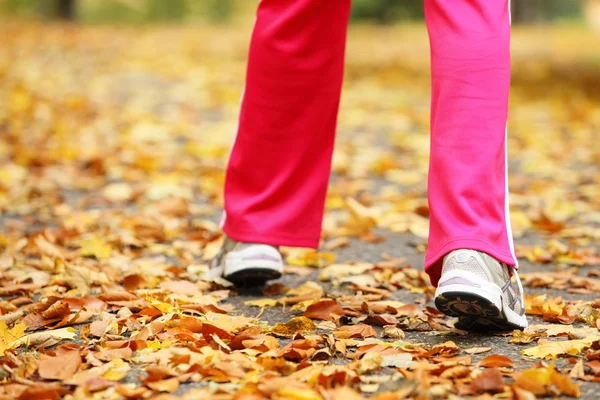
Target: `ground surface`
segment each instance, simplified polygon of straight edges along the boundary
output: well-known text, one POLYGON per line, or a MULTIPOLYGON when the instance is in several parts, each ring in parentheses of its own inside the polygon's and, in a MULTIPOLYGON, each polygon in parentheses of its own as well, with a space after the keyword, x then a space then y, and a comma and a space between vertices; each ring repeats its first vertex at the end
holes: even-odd
POLYGON ((598 132, 600 127, 597 36, 572 28, 516 29, 513 41, 514 73, 509 144, 513 226, 527 293, 527 309, 531 324, 546 324, 542 332, 465 335, 432 308, 431 289, 422 270, 427 233, 426 177, 428 145, 428 42, 422 26, 386 28, 355 27, 351 30, 346 84, 320 253, 286 249, 288 272, 282 280, 265 289, 235 289, 222 282, 205 282, 198 277, 218 248, 223 170, 236 121, 249 28, 166 28, 38 27, 14 24, 5 29, 6 40, 0 52, 0 156, 0 310, 0 348, 4 398, 86 398, 130 398, 184 396, 191 398, 284 399, 445 397, 498 394, 523 400, 535 395, 596 397, 600 334, 598 321, 600 193, 598 132), (304 313, 311 318, 285 324, 304 313))

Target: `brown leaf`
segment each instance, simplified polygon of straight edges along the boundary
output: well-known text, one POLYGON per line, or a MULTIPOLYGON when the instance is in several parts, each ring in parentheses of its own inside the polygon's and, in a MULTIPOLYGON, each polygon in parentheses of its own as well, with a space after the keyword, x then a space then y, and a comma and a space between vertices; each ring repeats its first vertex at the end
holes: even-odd
POLYGON ((234 336, 226 331, 211 324, 203 323, 201 327, 201 332, 205 339, 209 339, 213 335, 215 335, 221 339, 226 340, 230 340, 234 338, 234 336))
POLYGON ((70 308, 68 304, 64 302, 59 300, 53 304, 47 309, 41 313, 42 316, 49 319, 62 318, 69 314, 70 314, 70 308))
POLYGON ((479 354, 491 351, 492 348, 490 347, 476 347, 472 348, 463 350, 468 354, 474 355, 475 354, 479 354))
POLYGON ((194 295, 200 293, 198 286, 193 283, 188 281, 181 280, 179 281, 168 281, 162 282, 159 286, 160 288, 165 289, 174 293, 186 295, 194 295))
POLYGON ((499 393, 503 391, 504 387, 504 380, 501 373, 498 369, 494 368, 490 368, 483 371, 474 378, 471 384, 471 386, 476 393, 499 393))
POLYGON ((27 325, 28 329, 34 331, 32 330, 37 330, 41 328, 56 322, 60 321, 60 318, 48 319, 43 317, 40 313, 32 312, 23 318, 22 322, 27 325))
POLYGON ((377 335, 376 331, 370 325, 362 324, 356 325, 344 326, 337 330, 333 332, 333 333, 336 338, 341 338, 345 339, 352 338, 359 338, 376 337, 377 335))
POLYGON ((440 376, 441 378, 448 379, 457 379, 464 378, 470 375, 471 371, 470 367, 459 365, 446 369, 440 376))
POLYGON ((139 298, 135 295, 125 291, 114 291, 112 292, 107 292, 102 294, 97 297, 106 303, 135 300, 139 298))
POLYGON ((151 394, 150 390, 143 386, 135 388, 129 388, 128 386, 116 385, 115 391, 119 394, 128 399, 142 399, 147 397, 151 394))
POLYGON ((179 382, 177 378, 171 378, 167 379, 153 382, 146 382, 146 386, 150 388, 155 391, 171 393, 175 392, 179 386, 179 382))
POLYGON ((126 276, 125 276, 121 282, 126 289, 126 290, 131 291, 135 290, 142 286, 146 281, 142 275, 138 274, 131 274, 126 276))
POLYGON ((78 311, 84 308, 91 310, 102 310, 106 308, 106 303, 100 299, 96 297, 90 296, 85 296, 78 298, 62 298, 61 301, 67 303, 72 311, 78 311))
POLYGON ((305 317, 313 319, 329 321, 333 321, 337 317, 343 316, 345 313, 341 305, 334 300, 323 300, 312 304, 308 307, 304 313, 305 317))
POLYGON ((103 350, 95 354, 96 358, 103 361, 111 361, 115 359, 128 359, 133 354, 133 350, 129 347, 123 347, 123 348, 103 350))
POLYGON ((52 383, 36 382, 35 385, 28 386, 26 390, 21 393, 17 398, 17 400, 48 399, 59 399, 70 392, 69 390, 63 387, 57 383, 52 383))
POLYGON ((589 367, 596 376, 600 375, 600 360, 596 359, 593 360, 585 364, 585 366, 589 367))
POLYGON ((84 383, 84 387, 91 393, 101 391, 106 389, 115 385, 115 382, 113 382, 109 380, 97 377, 96 378, 92 378, 87 381, 84 383))
POLYGON ((78 324, 86 322, 94 316, 97 315, 92 311, 80 311, 75 314, 70 314, 64 317, 63 320, 58 323, 54 328, 58 328, 70 325, 78 324))
POLYGON ((399 320, 392 315, 388 314, 381 314, 375 315, 369 315, 365 321, 366 323, 382 327, 385 326, 394 326, 399 324, 399 320))
POLYGON ((383 327, 383 337, 385 337, 395 339, 400 339, 405 337, 405 334, 403 330, 395 326, 391 325, 388 325, 383 327))
POLYGON ((39 364, 38 374, 45 379, 63 380, 70 379, 80 367, 81 363, 80 349, 75 345, 62 345, 56 351, 56 356, 41 360, 39 364))
POLYGON ((513 385, 512 388, 513 392, 514 400, 536 400, 537 396, 533 393, 516 385, 513 385))
POLYGON ((97 337, 102 337, 106 331, 111 322, 110 320, 99 320, 92 322, 90 325, 90 334, 97 337))

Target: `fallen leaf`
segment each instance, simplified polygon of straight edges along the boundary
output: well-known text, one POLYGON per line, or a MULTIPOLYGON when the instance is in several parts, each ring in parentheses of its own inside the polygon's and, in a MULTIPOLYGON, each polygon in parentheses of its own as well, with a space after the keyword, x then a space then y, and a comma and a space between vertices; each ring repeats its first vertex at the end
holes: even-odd
POLYGON ((550 359, 565 354, 576 355, 586 348, 590 347, 595 342, 600 341, 600 336, 596 335, 585 339, 576 340, 558 341, 549 342, 521 351, 524 356, 532 358, 543 358, 550 359))
POLYGON ((298 334, 302 334, 302 335, 314 332, 317 329, 313 321, 303 316, 293 318, 287 322, 283 323, 277 324, 270 329, 269 331, 278 336, 292 338, 298 334))
POLYGON ((0 356, 3 356, 5 351, 12 348, 16 347, 15 342, 23 337, 27 328, 26 324, 20 323, 15 325, 9 329, 5 321, 0 319, 0 356))
POLYGON ((304 313, 304 316, 308 318, 327 321, 332 321, 336 318, 342 317, 345 313, 339 303, 334 300, 324 300, 313 303, 309 306, 304 313))
POLYGON ((514 361, 508 357, 502 355, 494 354, 495 355, 490 355, 481 360, 480 365, 482 367, 488 368, 493 367, 514 367, 514 361))
POLYGON ((77 346, 69 345, 60 346, 56 351, 56 356, 40 360, 38 371, 41 377, 45 379, 63 380, 70 379, 78 370, 81 364, 81 359, 80 350, 77 346))
POLYGON ((498 369, 494 368, 490 368, 484 370, 475 377, 472 382, 471 386, 476 393, 501 393, 504 389, 504 380, 501 373, 498 369))

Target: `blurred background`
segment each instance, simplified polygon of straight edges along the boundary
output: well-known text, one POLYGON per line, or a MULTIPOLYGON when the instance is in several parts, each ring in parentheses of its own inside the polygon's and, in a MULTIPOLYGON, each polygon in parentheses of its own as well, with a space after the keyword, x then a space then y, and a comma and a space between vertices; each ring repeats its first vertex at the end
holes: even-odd
MULTIPOLYGON (((93 229, 111 232, 130 216, 151 215, 168 226, 167 239, 178 236, 185 222, 170 215, 192 215, 192 227, 215 235, 222 203, 224 171, 237 120, 256 0, 0 0, 0 226, 18 232, 64 223, 83 232, 93 229)), ((583 246, 598 240, 597 227, 600 223, 600 148, 597 144, 600 117, 600 0, 524 0, 513 2, 513 73, 509 133, 513 228, 518 238, 562 235, 566 228, 568 245, 583 246)), ((346 77, 323 237, 368 235, 373 226, 396 232, 407 232, 419 239, 417 250, 422 251, 427 232, 426 180, 429 145, 429 47, 421 0, 354 0, 348 47, 346 77), (357 210, 355 199, 369 211, 357 210)))
MULTIPOLYGON (((0 4, 4 13, 23 16, 37 16, 49 19, 56 18, 89 22, 125 22, 132 23, 166 21, 201 21, 206 20, 223 22, 252 14, 256 5, 256 1, 248 0, 172 0, 168 1, 154 0, 1 0, 0 4)), ((513 17, 515 22, 524 23, 558 21, 576 21, 585 17, 592 24, 598 23, 598 5, 596 0, 531 0, 527 1, 513 1, 513 17)), ((423 18, 423 10, 421 2, 416 0, 353 0, 353 21, 370 21, 378 23, 392 23, 404 20, 418 20, 423 18)))

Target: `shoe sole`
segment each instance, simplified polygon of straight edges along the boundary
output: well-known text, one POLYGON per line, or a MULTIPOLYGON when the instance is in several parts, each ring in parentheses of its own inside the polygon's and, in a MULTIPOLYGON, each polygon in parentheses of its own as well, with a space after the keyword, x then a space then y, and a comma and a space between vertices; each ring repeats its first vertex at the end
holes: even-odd
POLYGON ((242 287, 263 286, 268 281, 278 279, 282 277, 282 273, 277 270, 269 268, 251 267, 247 267, 234 272, 223 277, 237 286, 242 287))
POLYGON ((521 330, 524 328, 509 321, 503 311, 498 308, 494 303, 484 297, 472 293, 461 291, 450 291, 438 295, 435 299, 435 304, 438 310, 447 315, 453 317, 458 317, 459 321, 455 325, 455 327, 462 330, 480 332, 521 330))

